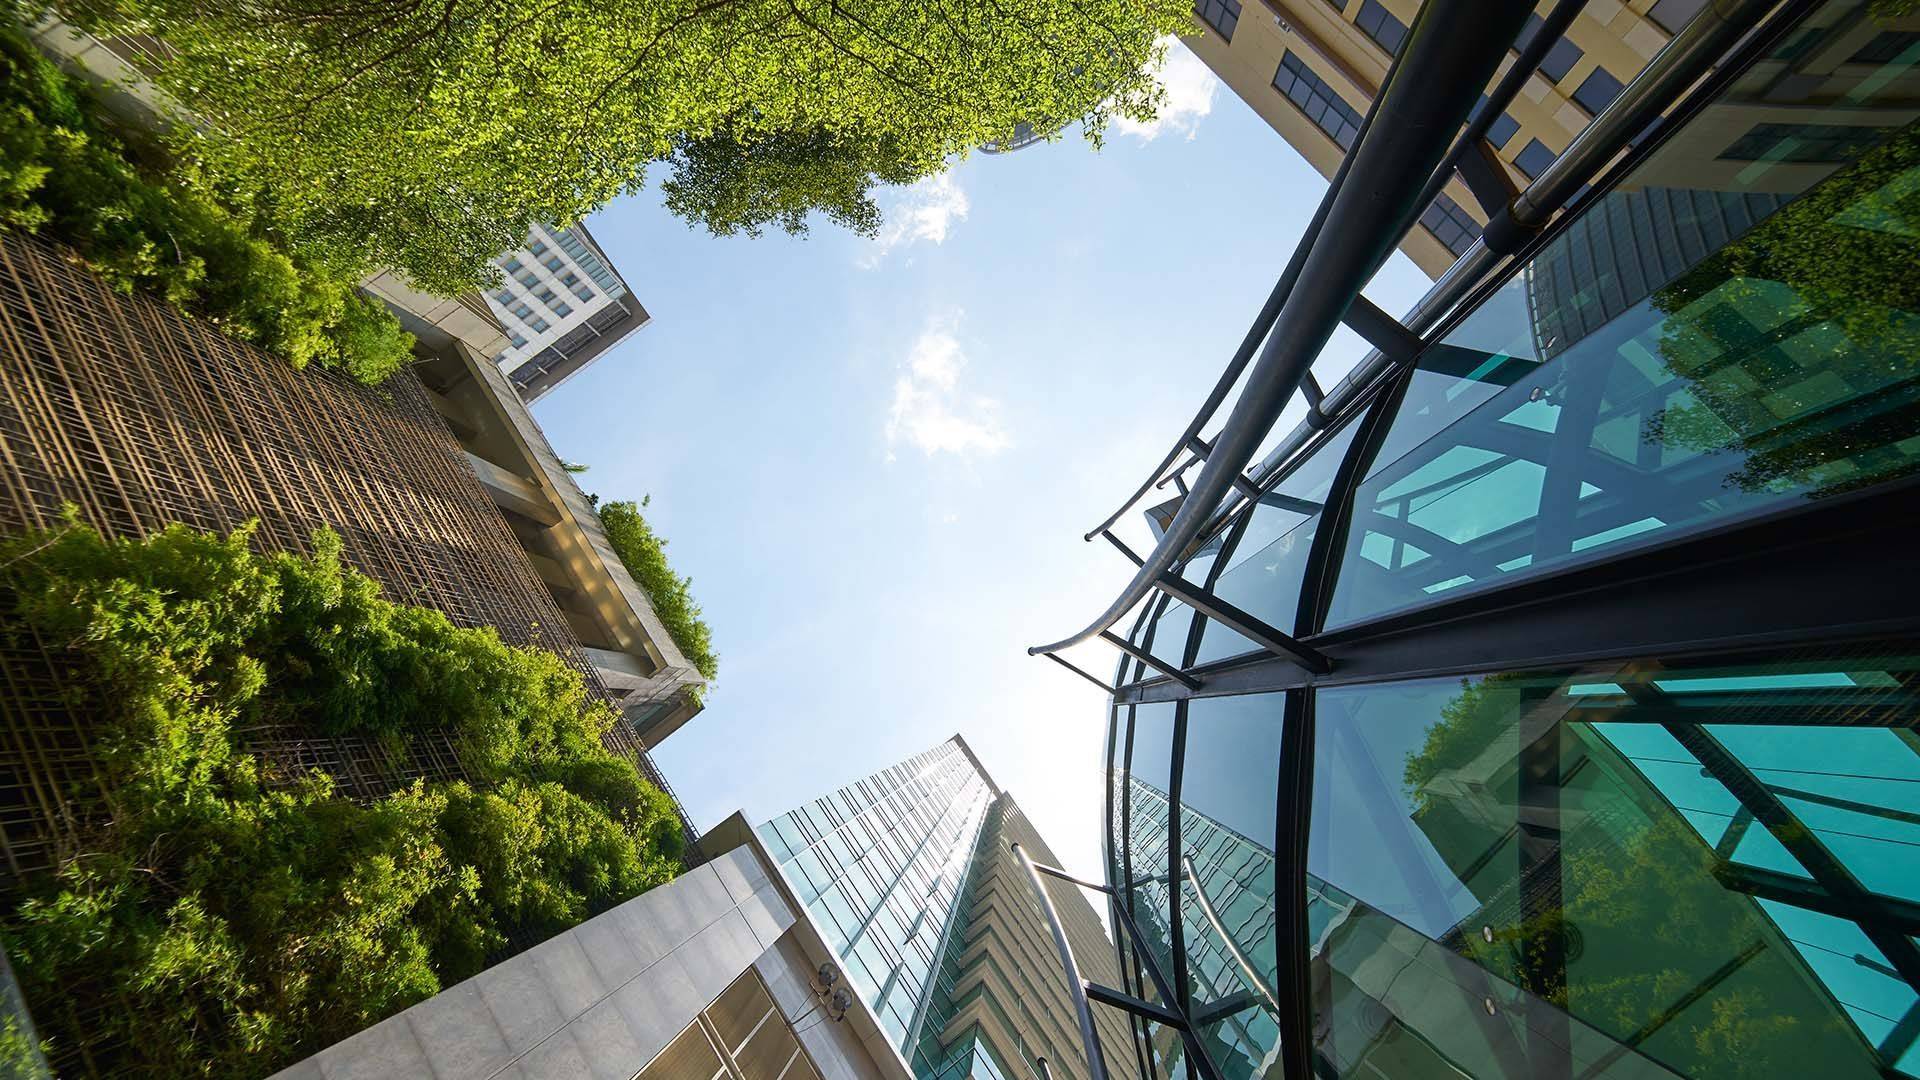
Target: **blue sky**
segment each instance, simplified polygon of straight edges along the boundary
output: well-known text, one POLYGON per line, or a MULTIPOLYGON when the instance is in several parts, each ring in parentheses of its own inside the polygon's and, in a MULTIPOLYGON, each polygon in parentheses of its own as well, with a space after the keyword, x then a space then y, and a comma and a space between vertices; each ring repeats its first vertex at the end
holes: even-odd
MULTIPOLYGON (((1164 70, 1172 107, 1157 127, 1114 132, 1098 154, 1076 136, 1004 156, 974 155, 942 178, 890 196, 884 236, 868 241, 820 223, 810 237, 712 238, 666 213, 652 188, 598 212, 589 223, 654 320, 535 408, 561 456, 592 465, 582 485, 608 499, 653 497, 648 514, 712 624, 721 670, 706 711, 659 747, 656 758, 701 828, 740 808, 756 823, 961 732, 1072 870, 1098 874, 1103 695, 1024 648, 1077 630, 1114 596, 1131 570, 1112 549, 1079 539, 1140 481, 1191 417, 1284 264, 1326 185, 1303 159, 1180 47, 1164 70)), ((1390 312, 1406 309, 1427 279, 1397 254, 1367 292, 1390 312)), ((1344 330, 1319 369, 1338 372, 1363 350, 1344 330)), ((1094 646, 1076 658, 1105 675, 1112 652, 1094 646)), ((1144 545, 1145 527, 1130 513, 1123 536, 1144 545)))

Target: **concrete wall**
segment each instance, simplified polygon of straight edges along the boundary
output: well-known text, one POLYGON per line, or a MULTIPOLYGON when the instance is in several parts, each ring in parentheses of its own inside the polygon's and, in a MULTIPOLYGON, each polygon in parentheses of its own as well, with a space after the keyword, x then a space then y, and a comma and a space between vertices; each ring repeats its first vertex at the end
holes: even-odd
POLYGON ((448 1080, 630 1080, 749 966, 758 971, 789 1025, 804 1016, 797 1037, 825 1080, 906 1080, 894 1061, 875 1062, 861 1031, 873 1026, 870 1016, 850 1015, 842 1022, 824 1022, 809 981, 824 956, 756 840, 748 840, 668 884, 656 888, 275 1074, 275 1080, 363 1080, 406 1077, 448 1080))

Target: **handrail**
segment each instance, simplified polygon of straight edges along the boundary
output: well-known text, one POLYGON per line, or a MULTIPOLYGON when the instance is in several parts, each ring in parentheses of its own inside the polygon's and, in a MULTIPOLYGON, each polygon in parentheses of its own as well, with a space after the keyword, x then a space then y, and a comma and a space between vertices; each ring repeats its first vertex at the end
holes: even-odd
POLYGON ((1423 6, 1375 104, 1381 123, 1364 133, 1349 157, 1352 166, 1341 184, 1329 189, 1324 227, 1304 251, 1299 279, 1285 300, 1243 390, 1216 439, 1199 476, 1162 537, 1119 597, 1085 629, 1058 642, 1028 649, 1030 654, 1053 653, 1098 636, 1163 581, 1176 558, 1198 535, 1264 437, 1376 265, 1409 229, 1418 210, 1411 202, 1439 160, 1532 6, 1519 0, 1433 0, 1423 6), (1455 32, 1470 20, 1477 25, 1473 34, 1455 32))
POLYGON ((1098 1036, 1094 1026, 1087 994, 1062 923, 1030 857, 1018 842, 1010 844, 1012 851, 1020 860, 1036 898, 1048 922, 1052 937, 1060 958, 1075 1012, 1088 1063, 1091 1080, 1109 1080, 1098 1036))
MULTIPOLYGON (((1776 4, 1776 0, 1735 0, 1709 6, 1675 36, 1541 175, 1516 197, 1512 211, 1516 225, 1535 230, 1598 170, 1619 153, 1624 143, 1715 63, 1726 50, 1776 4)), ((1327 392, 1319 413, 1303 420, 1248 474, 1256 486, 1263 486, 1320 432, 1344 420, 1380 376, 1395 365, 1375 349, 1327 392)), ((1423 335, 1435 327, 1485 279, 1503 257, 1479 238, 1400 321, 1411 331, 1423 335)), ((1211 525, 1236 511, 1237 505, 1221 507, 1211 525)))

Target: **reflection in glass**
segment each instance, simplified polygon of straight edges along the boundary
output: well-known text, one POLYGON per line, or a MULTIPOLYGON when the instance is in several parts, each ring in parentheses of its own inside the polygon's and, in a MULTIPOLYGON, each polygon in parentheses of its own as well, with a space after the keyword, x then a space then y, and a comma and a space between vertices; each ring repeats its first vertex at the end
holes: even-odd
MULTIPOLYGON (((1307 460, 1251 506, 1245 528, 1214 588, 1214 594, 1284 632, 1293 631, 1307 556, 1338 466, 1352 442, 1358 424, 1350 422, 1309 456, 1307 460)), ((1205 628, 1195 661, 1202 663, 1254 650, 1256 646, 1228 628, 1210 621, 1205 628)))
POLYGON ((1909 104, 1920 92, 1911 54, 1904 53, 1872 75, 1782 73, 1800 60, 1774 60, 1749 73, 1695 121, 1703 130, 1675 137, 1550 243, 1492 298, 1423 356, 1382 448, 1357 494, 1329 618, 1331 626, 1410 606, 1466 587, 1577 561, 1784 504, 1827 497, 1909 475, 1920 465, 1920 273, 1920 130, 1909 104), (1850 126, 1856 151, 1814 163, 1788 138, 1755 161, 1720 154, 1745 99, 1779 102, 1788 89, 1822 105, 1807 112, 1850 126))
POLYGON ((1920 660, 1854 657, 1837 663, 1675 672, 1642 666, 1321 690, 1308 871, 1352 903, 1315 941, 1316 1047, 1341 1075, 1454 1075, 1417 1058, 1472 1076, 1873 1077, 1914 1070, 1920 1022, 1920 952, 1910 936, 1920 924, 1920 738, 1912 733, 1920 660))
POLYGON ((1200 1029, 1213 1061, 1230 1077, 1280 1077, 1274 847, 1274 824, 1285 701, 1284 693, 1193 700, 1189 704, 1181 804, 1181 924, 1192 1012, 1199 1015, 1237 999, 1241 1006, 1200 1029))

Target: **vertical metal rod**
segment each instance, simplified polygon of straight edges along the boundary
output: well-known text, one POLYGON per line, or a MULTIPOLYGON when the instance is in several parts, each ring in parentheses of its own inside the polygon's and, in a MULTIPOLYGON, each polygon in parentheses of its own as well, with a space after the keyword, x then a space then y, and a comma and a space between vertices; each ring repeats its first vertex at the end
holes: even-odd
POLYGON ((1019 858, 1035 896, 1046 918, 1059 955, 1083 1042, 1091 1080, 1109 1080, 1084 985, 1062 923, 1031 859, 1019 843, 1011 843, 1011 850, 1019 858))

